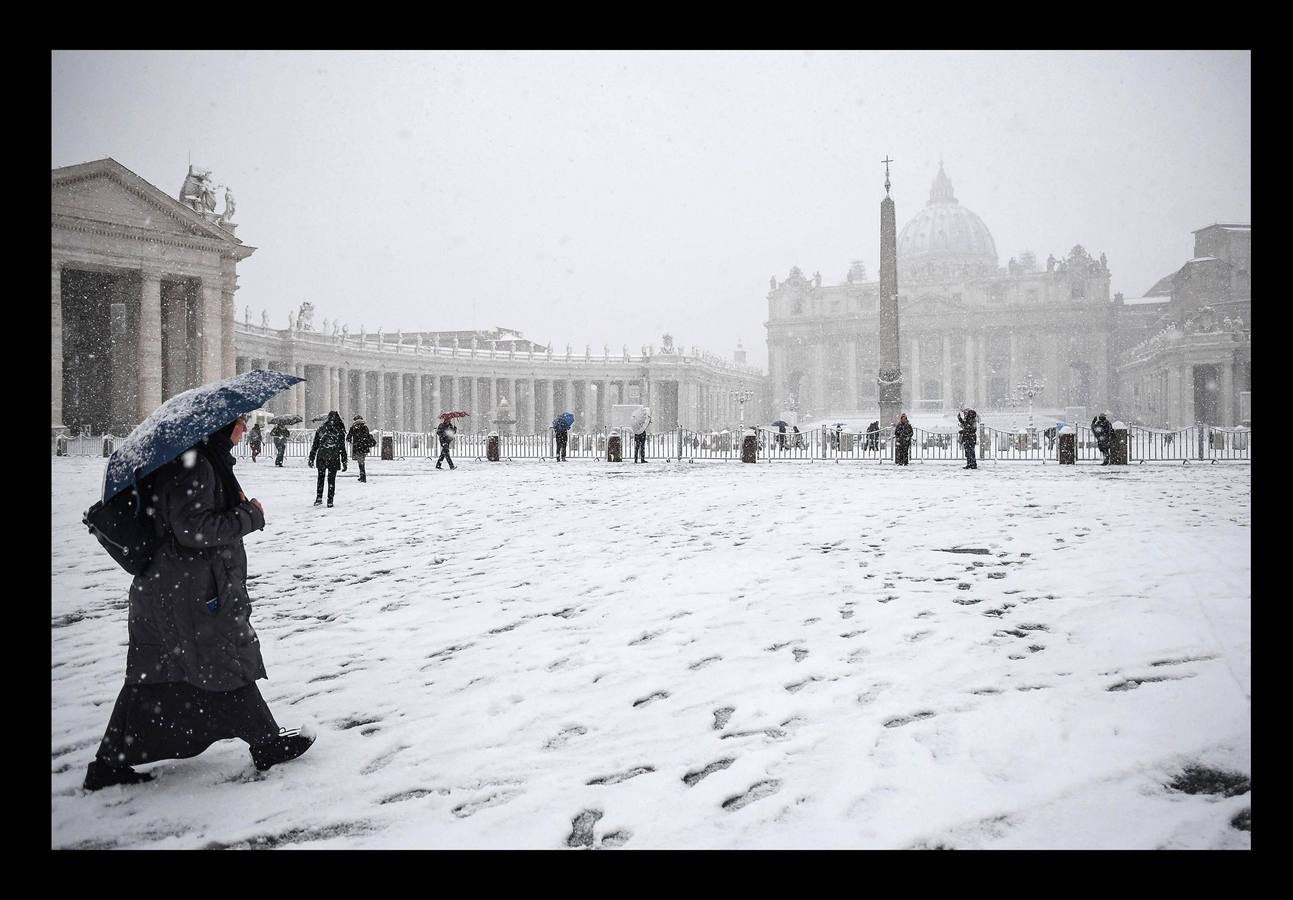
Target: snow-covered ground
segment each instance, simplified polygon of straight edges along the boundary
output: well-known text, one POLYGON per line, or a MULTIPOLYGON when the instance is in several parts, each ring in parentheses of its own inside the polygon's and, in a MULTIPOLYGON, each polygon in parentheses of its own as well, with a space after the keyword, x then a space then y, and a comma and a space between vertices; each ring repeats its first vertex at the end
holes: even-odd
POLYGON ((282 726, 315 721, 321 736, 306 756, 257 776, 242 742, 224 741, 194 759, 155 763, 153 783, 86 793, 79 787, 122 682, 128 580, 78 523, 102 483, 103 459, 52 459, 52 847, 567 848, 1249 848, 1247 785, 1223 789, 1210 771, 1250 774, 1250 470, 1246 465, 1101 467, 1003 463, 968 472, 953 463, 906 467, 813 463, 775 465, 464 462, 452 473, 420 460, 371 463, 369 484, 341 476, 336 509, 313 508, 314 473, 302 465, 238 464, 245 490, 264 502, 268 527, 247 540, 258 626, 270 679, 259 684, 282 726))

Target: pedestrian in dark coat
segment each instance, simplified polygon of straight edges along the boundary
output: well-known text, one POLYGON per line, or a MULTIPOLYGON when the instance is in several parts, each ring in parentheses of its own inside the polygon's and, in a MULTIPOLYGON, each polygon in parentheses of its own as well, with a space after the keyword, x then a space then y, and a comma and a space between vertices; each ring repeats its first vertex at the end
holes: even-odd
POLYGON ((270 433, 276 451, 275 466, 282 467, 284 455, 288 440, 290 437, 290 432, 287 426, 281 423, 277 423, 270 433))
POLYGON ((805 447, 803 436, 796 424, 792 428, 792 447, 796 449, 801 449, 805 447))
POLYGON ((263 443, 263 436, 260 423, 257 423, 251 430, 248 435, 248 443, 252 458, 254 464, 261 451, 263 443))
POLYGON ((438 470, 442 467, 442 463, 447 461, 451 470, 456 468, 449 452, 451 444, 456 434, 456 430, 450 419, 444 418, 436 428, 436 434, 440 442, 441 452, 435 466, 438 470))
POLYGON ((634 463, 647 463, 645 447, 647 436, 647 430, 651 421, 651 417, 648 411, 641 425, 641 431, 634 431, 633 438, 634 463))
POLYGON ((556 461, 565 461, 567 456, 567 449, 569 433, 569 427, 561 417, 557 417, 552 422, 556 443, 556 461))
POLYGON ((866 444, 868 449, 874 451, 878 451, 879 447, 879 434, 880 430, 878 421, 874 421, 867 427, 866 438, 866 444))
POLYGON ((959 438, 964 450, 967 461, 966 469, 977 469, 977 463, 975 457, 975 447, 977 443, 977 433, 978 427, 976 410, 966 409, 958 413, 958 421, 960 425, 959 438))
POLYGON ((787 447, 787 434, 785 422, 784 422, 778 426, 777 445, 781 450, 785 450, 787 447))
POLYGON ((353 424, 347 434, 346 440, 351 444, 351 454, 357 463, 359 471, 358 482, 366 482, 365 459, 376 443, 365 423, 362 415, 355 415, 352 420, 353 424))
POLYGON ((912 426, 908 421, 906 414, 901 414, 898 422, 895 427, 895 463, 904 466, 909 464, 909 453, 914 430, 912 426))
POLYGON ((338 411, 330 411, 324 423, 316 431, 307 462, 310 467, 315 467, 317 462, 318 474, 315 505, 322 505, 325 474, 328 482, 327 506, 331 508, 334 504, 336 474, 339 466, 342 470, 348 469, 348 459, 345 447, 346 430, 338 411))
POLYGON ((153 524, 161 541, 148 568, 133 579, 130 590, 126 676, 94 761, 89 766, 83 787, 89 790, 150 780, 151 774, 134 771, 132 765, 195 756, 219 739, 238 738, 247 742, 258 770, 304 754, 314 739, 311 730, 281 731, 254 682, 267 677, 257 634, 251 626, 244 536, 265 526, 264 510, 259 500, 246 498, 234 474, 232 450, 246 427, 241 418, 204 439, 150 476, 153 524))
POLYGON ((1100 413, 1092 420, 1091 430, 1097 441, 1097 446, 1103 457, 1102 465, 1109 465, 1112 436, 1112 426, 1105 413, 1100 413))

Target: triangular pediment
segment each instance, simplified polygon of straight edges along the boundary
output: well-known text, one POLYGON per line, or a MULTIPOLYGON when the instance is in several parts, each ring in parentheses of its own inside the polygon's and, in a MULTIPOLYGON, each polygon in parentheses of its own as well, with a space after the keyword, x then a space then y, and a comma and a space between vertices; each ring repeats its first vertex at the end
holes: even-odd
POLYGON ((236 237, 111 159, 105 159, 79 165, 51 170, 51 211, 53 215, 131 227, 168 235, 201 236, 236 245, 243 244, 236 237))

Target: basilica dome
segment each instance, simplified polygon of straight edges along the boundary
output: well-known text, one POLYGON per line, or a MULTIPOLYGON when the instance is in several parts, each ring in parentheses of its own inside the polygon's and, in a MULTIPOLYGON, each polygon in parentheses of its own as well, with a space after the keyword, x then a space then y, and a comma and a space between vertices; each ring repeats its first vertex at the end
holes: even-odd
POLYGON ((897 241, 899 283, 926 280, 936 280, 995 273, 998 265, 995 244, 989 229, 974 212, 959 204, 955 198, 952 185, 940 161, 940 168, 932 184, 928 204, 900 230, 897 241))

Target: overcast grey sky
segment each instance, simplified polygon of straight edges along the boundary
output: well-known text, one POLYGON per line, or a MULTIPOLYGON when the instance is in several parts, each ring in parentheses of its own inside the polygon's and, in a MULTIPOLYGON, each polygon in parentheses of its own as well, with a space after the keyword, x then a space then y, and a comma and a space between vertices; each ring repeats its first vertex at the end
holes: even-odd
POLYGON ((279 328, 302 299, 314 301, 317 316, 392 331, 510 327, 557 347, 659 343, 662 332, 726 355, 741 338, 757 364, 764 365, 768 278, 783 278, 793 264, 836 284, 859 257, 873 279, 878 272, 878 205, 884 194, 882 157, 890 155, 899 228, 924 205, 941 155, 959 201, 979 215, 993 233, 1002 265, 1025 249, 1060 256, 1077 243, 1108 256, 1114 290, 1136 297, 1192 255, 1192 230, 1214 222, 1250 221, 1251 68, 1249 52, 160 52, 54 52, 52 60, 52 167, 110 156, 174 196, 183 181, 189 156, 237 194, 238 237, 261 249, 239 267, 238 309, 266 310, 279 328))

